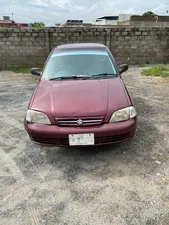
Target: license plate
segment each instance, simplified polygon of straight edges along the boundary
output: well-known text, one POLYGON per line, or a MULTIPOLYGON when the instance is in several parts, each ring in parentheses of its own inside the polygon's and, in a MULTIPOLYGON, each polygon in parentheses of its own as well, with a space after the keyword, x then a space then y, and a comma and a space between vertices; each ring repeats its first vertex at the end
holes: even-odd
POLYGON ((92 133, 90 134, 70 134, 69 137, 69 144, 70 146, 85 145, 94 145, 94 134, 92 133))

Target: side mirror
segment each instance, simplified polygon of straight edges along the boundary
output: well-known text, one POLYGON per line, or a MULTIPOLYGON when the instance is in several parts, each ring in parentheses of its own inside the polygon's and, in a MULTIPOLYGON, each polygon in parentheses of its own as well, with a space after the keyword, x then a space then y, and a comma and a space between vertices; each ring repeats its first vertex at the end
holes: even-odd
POLYGON ((119 66, 119 70, 120 74, 121 74, 127 71, 128 69, 128 65, 127 64, 123 64, 119 66))
POLYGON ((32 68, 31 71, 32 75, 41 76, 41 72, 40 68, 32 68))

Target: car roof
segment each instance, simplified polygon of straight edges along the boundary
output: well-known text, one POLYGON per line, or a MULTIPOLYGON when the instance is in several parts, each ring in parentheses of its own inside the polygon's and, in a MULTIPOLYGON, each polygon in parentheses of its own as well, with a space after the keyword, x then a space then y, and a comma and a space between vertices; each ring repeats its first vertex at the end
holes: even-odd
POLYGON ((71 44, 66 44, 58 46, 54 49, 59 50, 73 50, 77 49, 75 50, 84 49, 91 49, 98 50, 103 49, 101 50, 106 50, 106 46, 102 45, 104 44, 94 43, 75 43, 71 44))

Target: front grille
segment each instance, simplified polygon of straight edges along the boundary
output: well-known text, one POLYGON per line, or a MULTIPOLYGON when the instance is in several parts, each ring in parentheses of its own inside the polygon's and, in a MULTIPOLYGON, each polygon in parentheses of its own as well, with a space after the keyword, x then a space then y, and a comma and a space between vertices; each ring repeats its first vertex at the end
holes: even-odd
MULTIPOLYGON (((95 137, 95 142, 96 146, 98 144, 105 144, 118 142, 123 141, 130 139, 131 135, 131 133, 126 133, 124 134, 123 134, 111 136, 95 137)), ((32 137, 33 139, 33 141, 44 144, 48 144, 60 146, 69 146, 69 139, 67 138, 47 138, 35 137, 36 136, 32 137)))
POLYGON ((85 126, 100 125, 103 121, 103 117, 98 117, 100 118, 75 118, 61 119, 57 119, 56 117, 56 122, 58 126, 74 126, 72 127, 79 126, 85 126))

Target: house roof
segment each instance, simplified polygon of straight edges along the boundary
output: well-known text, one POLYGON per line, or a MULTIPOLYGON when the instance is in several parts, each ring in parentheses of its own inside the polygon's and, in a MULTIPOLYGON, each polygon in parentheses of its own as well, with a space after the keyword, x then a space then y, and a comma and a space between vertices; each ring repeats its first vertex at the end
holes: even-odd
POLYGON ((7 23, 10 24, 14 24, 16 22, 12 20, 0 20, 0 23, 7 24, 7 23))
POLYGON ((158 22, 169 22, 169 16, 135 16, 131 16, 130 20, 133 21, 152 21, 152 22, 156 21, 157 17, 158 17, 158 22))
POLYGON ((99 19, 112 20, 118 20, 119 17, 117 16, 103 16, 105 17, 96 18, 99 19))
POLYGON ((29 27, 29 24, 23 23, 0 23, 0 27, 27 27, 25 28, 29 27))

